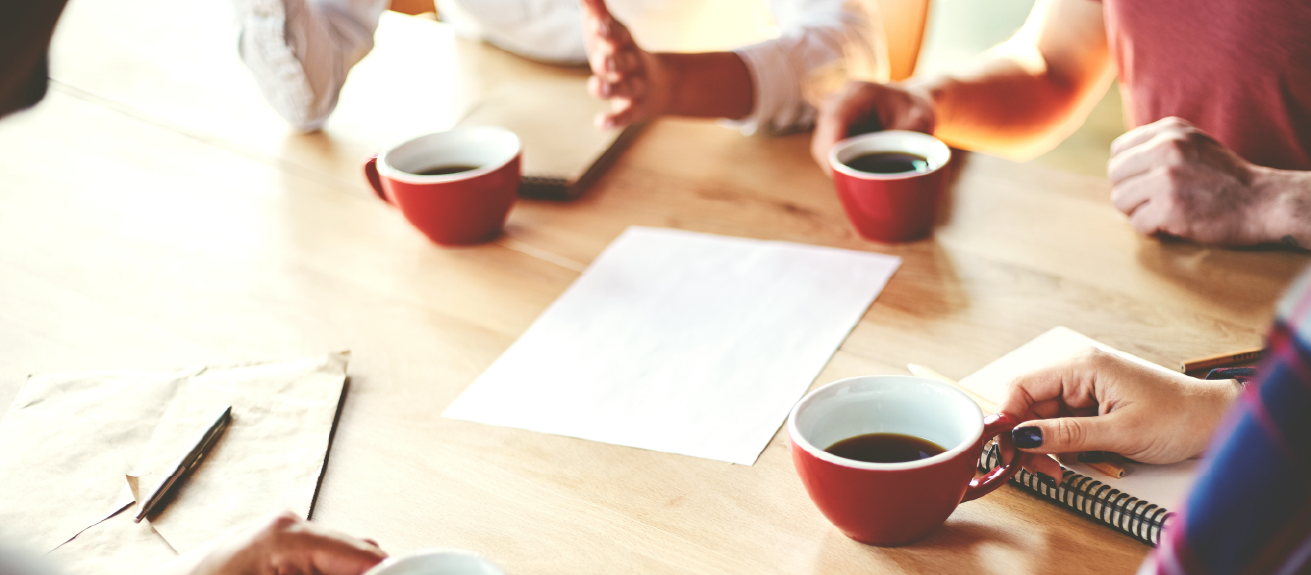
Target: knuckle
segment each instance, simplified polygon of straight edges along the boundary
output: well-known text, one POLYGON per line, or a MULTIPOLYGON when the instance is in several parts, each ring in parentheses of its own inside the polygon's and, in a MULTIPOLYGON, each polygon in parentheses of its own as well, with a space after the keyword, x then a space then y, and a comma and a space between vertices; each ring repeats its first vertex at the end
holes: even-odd
POLYGON ((303 521, 300 517, 290 510, 283 510, 272 515, 258 528, 258 532, 263 534, 264 537, 268 537, 276 539, 296 529, 299 524, 303 521))
POLYGON ((1164 168, 1164 176, 1166 187, 1164 191, 1163 197, 1173 202, 1180 198, 1182 189, 1188 179, 1188 172, 1184 167, 1176 165, 1171 165, 1164 168))
POLYGON ((1074 446, 1083 445, 1086 435, 1085 428, 1072 419, 1060 420, 1056 428, 1056 434, 1057 445, 1064 446, 1074 446))
POLYGON ((1164 163, 1168 166, 1178 166, 1183 164, 1186 158, 1186 152, 1189 145, 1187 136, 1179 135, 1174 135, 1166 139, 1162 145, 1162 156, 1164 163))
POLYGON ((1086 346, 1077 352, 1076 359, 1076 363, 1092 368, 1096 368, 1104 365, 1109 361, 1110 354, 1094 346, 1086 346))

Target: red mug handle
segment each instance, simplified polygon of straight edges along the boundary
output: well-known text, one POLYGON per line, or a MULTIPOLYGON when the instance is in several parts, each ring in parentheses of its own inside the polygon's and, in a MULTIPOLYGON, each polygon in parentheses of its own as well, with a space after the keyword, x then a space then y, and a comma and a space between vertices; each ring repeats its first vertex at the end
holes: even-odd
POLYGON ((364 173, 369 183, 377 196, 384 201, 390 203, 384 191, 380 174, 377 167, 378 158, 378 154, 376 153, 366 158, 363 168, 364 173))
POLYGON ((986 475, 971 480, 961 501, 965 502, 977 499, 997 489, 1013 477, 1021 467, 1021 458, 1015 448, 1009 431, 1020 424, 1016 417, 1005 413, 997 413, 984 418, 984 427, 980 441, 980 445, 988 438, 998 435, 1003 462, 1009 459, 1009 463, 994 469, 986 475))

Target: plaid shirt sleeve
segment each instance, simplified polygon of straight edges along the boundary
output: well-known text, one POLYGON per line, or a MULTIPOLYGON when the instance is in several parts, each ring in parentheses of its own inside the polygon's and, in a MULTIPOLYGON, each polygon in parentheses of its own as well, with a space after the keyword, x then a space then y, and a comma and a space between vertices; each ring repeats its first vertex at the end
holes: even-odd
POLYGON ((1167 530, 1154 554, 1142 565, 1139 574, 1311 573, 1311 274, 1304 274, 1281 304, 1268 341, 1270 350, 1254 381, 1247 384, 1239 402, 1222 427, 1185 502, 1181 517, 1167 530))

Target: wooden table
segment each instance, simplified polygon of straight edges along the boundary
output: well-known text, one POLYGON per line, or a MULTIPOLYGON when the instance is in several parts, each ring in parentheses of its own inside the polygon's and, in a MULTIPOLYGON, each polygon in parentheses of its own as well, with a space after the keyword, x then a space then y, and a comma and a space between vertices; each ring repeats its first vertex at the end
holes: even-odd
POLYGON ((392 553, 439 545, 471 549, 495 558, 512 573, 668 573, 1130 572, 1149 548, 1010 487, 959 508, 943 527, 920 543, 897 549, 872 548, 844 538, 812 507, 792 469, 782 431, 750 467, 440 418, 440 413, 564 290, 613 238, 629 225, 660 226, 897 254, 906 261, 814 384, 854 375, 904 373, 908 361, 960 378, 1053 326, 1065 325, 1158 363, 1258 345, 1276 298, 1308 258, 1284 252, 1217 250, 1140 238, 1108 201, 1108 182, 966 153, 934 239, 903 245, 880 245, 859 240, 841 212, 830 182, 808 158, 808 135, 749 139, 708 122, 666 120, 653 124, 584 198, 571 203, 521 202, 501 239, 478 247, 446 250, 432 245, 371 193, 357 171, 360 156, 408 136, 449 126, 494 87, 496 74, 584 74, 543 68, 456 39, 437 24, 388 17, 376 52, 356 72, 326 133, 295 135, 265 106, 235 54, 226 5, 148 0, 72 0, 55 41, 52 93, 37 109, 0 122, 0 400, 7 405, 28 374, 112 368, 149 369, 276 359, 343 349, 353 351, 350 385, 315 512, 315 521, 377 540, 392 553))

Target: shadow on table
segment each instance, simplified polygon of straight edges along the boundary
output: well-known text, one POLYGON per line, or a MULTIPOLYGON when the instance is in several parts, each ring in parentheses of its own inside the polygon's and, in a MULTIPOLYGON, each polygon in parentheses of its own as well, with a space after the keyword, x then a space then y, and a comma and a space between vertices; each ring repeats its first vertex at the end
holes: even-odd
POLYGON ((814 565, 814 574, 846 572, 972 573, 1056 572, 1067 573, 1101 573, 1109 567, 1107 563, 1085 559, 1100 557, 1102 552, 1095 547, 1102 538, 1079 537, 1078 533, 1049 529, 1037 529, 1033 532, 1018 534, 996 525, 951 519, 924 539, 903 547, 883 548, 862 544, 843 536, 834 528, 824 541, 814 565))
POLYGON ((955 208, 955 198, 958 191, 960 176, 968 163, 970 155, 964 151, 953 148, 951 160, 946 167, 944 186, 940 191, 935 219, 935 227, 940 227, 950 222, 955 208))
POLYGON ((1306 267, 1308 260, 1305 253, 1269 246, 1249 248, 1219 248, 1202 246, 1175 239, 1165 239, 1158 241, 1144 241, 1139 244, 1136 257, 1142 267, 1197 294, 1216 306, 1248 314, 1252 313, 1261 314, 1269 313, 1272 302, 1277 301, 1292 280, 1306 267))

